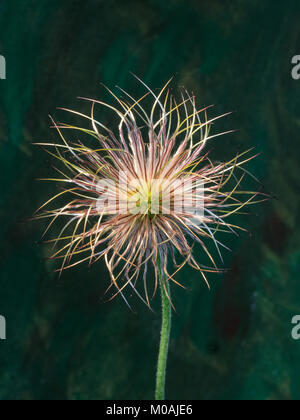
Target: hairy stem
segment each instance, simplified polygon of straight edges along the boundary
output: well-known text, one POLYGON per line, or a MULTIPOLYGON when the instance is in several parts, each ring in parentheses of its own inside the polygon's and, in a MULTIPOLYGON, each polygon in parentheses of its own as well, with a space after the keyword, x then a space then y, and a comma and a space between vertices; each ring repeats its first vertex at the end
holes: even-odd
POLYGON ((156 383, 155 400, 165 400, 165 387, 166 371, 168 352, 170 335, 171 327, 171 318, 172 312, 170 298, 170 291, 169 282, 164 280, 161 268, 160 260, 158 260, 160 285, 162 308, 162 321, 161 334, 157 368, 156 383))

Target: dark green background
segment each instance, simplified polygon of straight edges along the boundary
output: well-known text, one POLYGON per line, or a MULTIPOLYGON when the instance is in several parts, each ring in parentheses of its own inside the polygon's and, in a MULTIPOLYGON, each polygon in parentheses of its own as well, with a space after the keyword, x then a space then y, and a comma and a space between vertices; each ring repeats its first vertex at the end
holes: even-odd
POLYGON ((56 186, 36 182, 34 178, 52 175, 48 157, 30 142, 50 140, 53 134, 49 128, 48 113, 60 119, 65 116, 55 107, 66 106, 85 111, 84 104, 76 100, 78 96, 106 98, 99 81, 112 87, 117 84, 137 96, 145 91, 128 72, 139 74, 152 88, 159 88, 174 74, 173 86, 182 85, 196 94, 199 106, 216 104, 215 114, 236 110, 232 116, 218 122, 217 131, 230 128, 239 128, 239 133, 215 140, 213 153, 221 160, 253 146, 262 154, 249 168, 263 181, 265 189, 277 195, 278 199, 253 209, 252 215, 238 220, 252 232, 229 240, 233 253, 225 254, 225 266, 232 268, 226 275, 209 277, 213 290, 209 292, 196 272, 186 269, 177 279, 190 286, 191 292, 172 288, 177 312, 174 316, 167 381, 167 397, 173 399, 300 399, 300 343, 291 339, 291 318, 300 312, 300 229, 298 220, 300 195, 299 163, 300 159, 300 82, 291 78, 291 57, 300 53, 299 1, 223 0, 80 0, 0 0, 0 53, 7 59, 7 81, 0 80, 0 211, 1 218, 0 261, 0 314, 7 318, 7 341, 0 341, 0 399, 148 399, 153 397, 160 320, 159 301, 154 302, 154 314, 136 300, 130 299, 136 313, 130 312, 121 298, 104 304, 103 293, 109 281, 104 264, 99 264, 90 271, 85 266, 66 272, 59 281, 53 271, 55 265, 45 260, 50 251, 46 245, 37 245, 44 226, 41 222, 27 223, 26 218, 56 190, 56 186))

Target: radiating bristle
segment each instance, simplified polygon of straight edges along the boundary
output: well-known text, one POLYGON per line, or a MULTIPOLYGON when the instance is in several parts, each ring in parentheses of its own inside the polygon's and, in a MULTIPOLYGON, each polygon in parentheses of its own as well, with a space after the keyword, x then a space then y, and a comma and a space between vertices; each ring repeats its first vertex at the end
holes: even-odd
POLYGON ((199 271, 207 284, 206 272, 224 272, 219 269, 206 244, 207 239, 213 241, 222 262, 222 248, 229 249, 216 238, 218 232, 236 233, 241 228, 227 222, 228 217, 239 212, 245 206, 264 199, 257 199, 258 193, 240 189, 244 177, 250 173, 243 166, 252 159, 251 150, 237 155, 227 163, 212 163, 204 149, 208 142, 214 138, 232 131, 210 135, 211 124, 228 113, 208 120, 207 112, 210 107, 197 110, 194 96, 190 96, 187 91, 181 91, 181 99, 178 104, 169 90, 170 80, 157 95, 141 81, 147 90, 146 94, 136 101, 125 91, 126 100, 118 98, 108 89, 117 103, 116 107, 97 100, 81 98, 91 103, 91 114, 87 115, 71 110, 67 111, 88 121, 91 125, 89 129, 62 123, 58 124, 52 119, 53 126, 59 134, 60 143, 39 143, 48 153, 63 163, 67 172, 57 168, 60 177, 46 179, 66 185, 63 190, 48 201, 38 210, 36 218, 51 218, 46 234, 58 218, 66 218, 66 223, 58 237, 49 241, 55 243, 56 250, 52 258, 62 260, 60 272, 86 261, 91 264, 104 257, 111 279, 111 284, 116 290, 111 298, 123 293, 127 286, 131 287, 148 306, 157 288, 159 269, 157 265, 158 255, 164 274, 164 281, 171 281, 181 286, 174 276, 187 264, 199 271), (117 133, 95 119, 95 105, 101 105, 116 113, 120 121, 117 133), (65 131, 75 130, 98 141, 93 149, 79 142, 69 142, 64 135, 65 131), (193 255, 193 247, 196 242, 200 245, 211 266, 197 263, 193 255), (148 114, 141 103, 153 96, 153 106, 148 114), (56 200, 66 201, 60 207, 46 210, 56 200), (154 273, 152 284, 147 281, 150 264, 154 273), (138 291, 138 281, 143 279, 141 283, 144 290, 144 298, 138 291), (170 258, 175 268, 173 272, 169 272, 168 262, 170 258), (73 226, 71 233, 66 232, 73 226))

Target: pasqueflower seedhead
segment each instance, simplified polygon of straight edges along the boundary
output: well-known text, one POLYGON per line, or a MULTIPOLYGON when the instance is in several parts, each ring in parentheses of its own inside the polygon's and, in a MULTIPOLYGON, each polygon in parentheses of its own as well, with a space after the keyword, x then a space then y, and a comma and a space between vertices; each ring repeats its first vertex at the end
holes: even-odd
POLYGON ((228 218, 247 205, 257 202, 258 193, 241 190, 242 179, 249 174, 244 165, 254 157, 249 150, 226 162, 212 162, 206 150, 207 144, 215 138, 226 133, 211 134, 210 130, 213 123, 224 115, 208 119, 209 107, 197 110, 194 96, 181 89, 178 101, 169 87, 170 80, 157 94, 138 79, 147 92, 137 100, 121 89, 121 98, 106 88, 117 105, 113 105, 93 99, 81 98, 91 103, 91 112, 87 115, 71 110, 65 110, 90 123, 89 128, 51 121, 59 136, 59 143, 38 143, 63 164, 64 169, 56 168, 61 178, 49 180, 65 184, 62 190, 43 205, 38 211, 37 217, 51 219, 46 234, 58 218, 66 220, 64 226, 58 237, 47 242, 54 242, 57 248, 51 258, 63 260, 60 271, 73 267, 85 261, 91 264, 104 259, 112 281, 109 288, 114 287, 112 297, 121 294, 125 300, 124 289, 130 286, 148 306, 157 289, 159 278, 181 285, 176 279, 176 274, 187 264, 198 271, 208 285, 207 273, 220 271, 207 246, 207 241, 212 241, 220 257, 226 245, 217 238, 217 232, 235 233, 241 228, 230 223, 228 218), (100 105, 114 113, 119 120, 117 130, 103 124, 95 118, 95 108, 100 105), (66 133, 74 132, 93 139, 95 145, 89 148, 84 141, 66 140, 66 133), (203 261, 196 261, 193 251, 195 243, 203 250, 203 261), (144 104, 151 99, 152 103, 148 113, 144 104), (59 208, 50 208, 55 201, 61 202, 59 208), (147 279, 149 272, 154 276, 151 284, 147 279), (171 271, 169 262, 173 262, 171 271))

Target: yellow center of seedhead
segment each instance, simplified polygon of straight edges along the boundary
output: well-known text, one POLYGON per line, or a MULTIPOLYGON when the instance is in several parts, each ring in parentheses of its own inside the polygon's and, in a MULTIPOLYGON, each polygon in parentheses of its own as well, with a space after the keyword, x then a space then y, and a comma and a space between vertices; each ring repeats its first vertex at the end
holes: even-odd
POLYGON ((162 209, 162 193, 160 183, 158 182, 147 183, 139 180, 138 185, 132 185, 128 194, 128 211, 133 214, 137 214, 146 215, 151 218, 160 213, 162 209))

